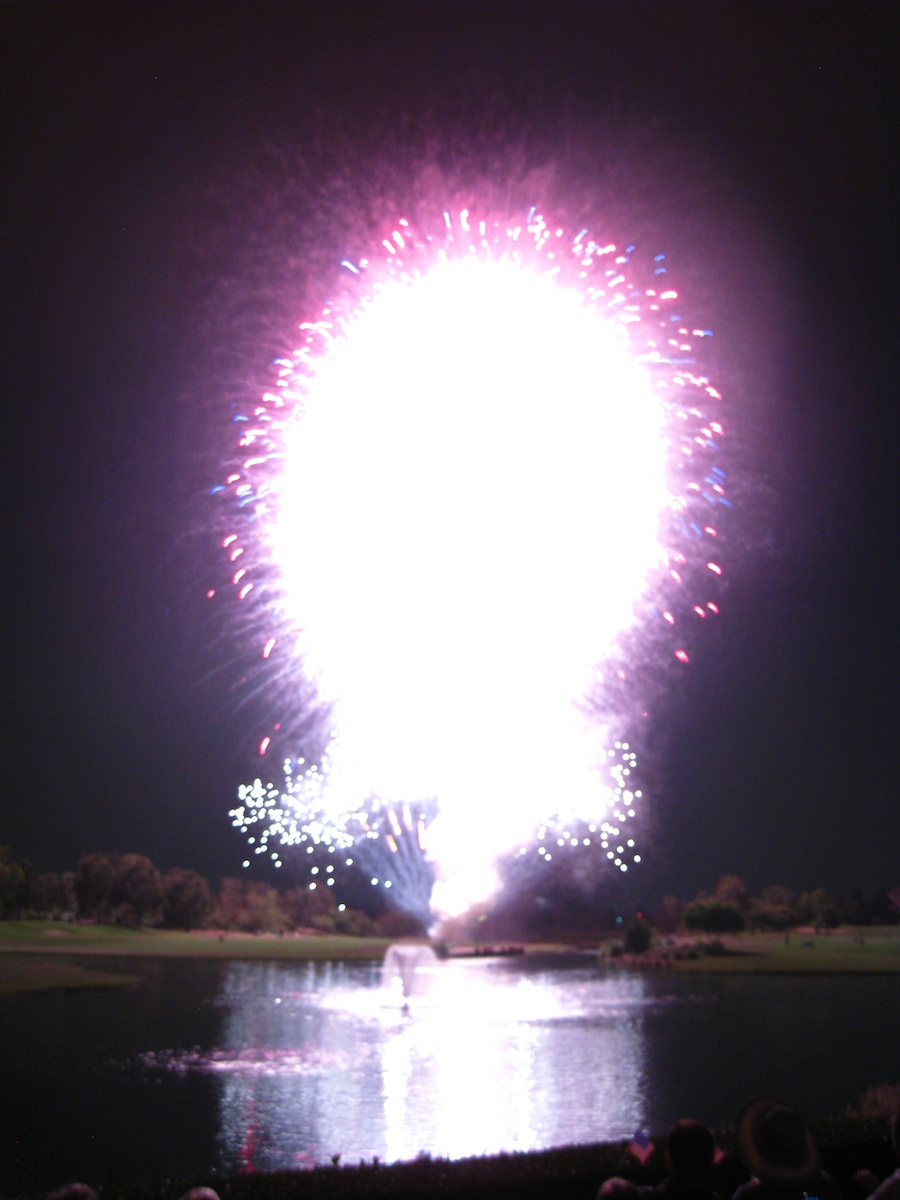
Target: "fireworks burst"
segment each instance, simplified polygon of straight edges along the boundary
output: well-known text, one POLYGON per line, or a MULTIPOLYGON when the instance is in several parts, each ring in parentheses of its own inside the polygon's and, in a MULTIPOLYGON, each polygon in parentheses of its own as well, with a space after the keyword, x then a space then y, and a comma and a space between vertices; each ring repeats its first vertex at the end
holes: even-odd
MULTIPOLYGON (((495 887, 494 864, 502 855, 547 862, 574 849, 625 870, 640 859, 633 831, 641 807, 637 755, 628 732, 648 698, 636 683, 635 658, 687 663, 691 627, 718 612, 717 514, 727 502, 718 457, 720 395, 697 365, 695 346, 711 334, 686 322, 663 255, 649 256, 549 224, 534 208, 516 223, 462 209, 418 230, 402 219, 386 229, 376 257, 344 263, 340 291, 302 331, 298 348, 278 361, 275 386, 239 419, 241 456, 221 490, 232 497, 232 526, 223 539, 238 600, 255 609, 261 657, 306 696, 310 681, 330 712, 335 736, 311 766, 288 751, 281 782, 245 786, 231 815, 257 852, 279 863, 286 847, 323 847, 338 860, 363 866, 405 908, 426 913, 434 866, 436 908, 456 912, 495 887)), ((282 743, 274 726, 259 749, 268 758, 282 743)))
POLYGON ((314 856, 318 847, 325 852, 309 860, 309 888, 334 887, 341 867, 357 867, 373 886, 382 886, 397 906, 417 917, 426 928, 430 922, 430 898, 435 876, 425 856, 425 830, 436 812, 434 801, 392 806, 373 796, 357 802, 355 808, 343 807, 352 800, 340 789, 338 771, 332 769, 327 754, 321 764, 308 766, 303 762, 284 761, 282 783, 263 785, 260 779, 239 788, 239 806, 231 812, 235 825, 244 830, 254 853, 270 857, 280 867, 286 847, 314 856))

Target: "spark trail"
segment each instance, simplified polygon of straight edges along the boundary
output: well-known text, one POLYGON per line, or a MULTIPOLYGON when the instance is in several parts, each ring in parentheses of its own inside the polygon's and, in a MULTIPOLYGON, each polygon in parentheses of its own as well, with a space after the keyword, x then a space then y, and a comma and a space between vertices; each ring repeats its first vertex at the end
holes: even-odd
POLYGON ((696 364, 695 346, 711 334, 686 322, 663 255, 642 259, 583 230, 573 235, 532 210, 518 223, 461 210, 422 230, 402 219, 389 228, 373 258, 346 263, 342 294, 302 327, 299 345, 277 363, 277 380, 241 423, 242 458, 225 483, 239 518, 223 539, 237 597, 256 610, 260 655, 305 696, 309 680, 330 707, 335 735, 324 757, 310 769, 288 752, 281 783, 245 787, 232 817, 258 852, 279 861, 285 845, 324 845, 343 861, 376 845, 386 865, 372 877, 384 886, 410 875, 402 905, 420 910, 432 876, 410 865, 424 853, 436 871, 435 908, 450 913, 491 892, 498 857, 532 855, 547 862, 558 848, 580 847, 623 871, 640 859, 632 831, 641 804, 636 755, 626 734, 645 698, 627 686, 635 654, 687 662, 690 626, 718 612, 717 514, 727 502, 718 458, 720 395, 696 364))

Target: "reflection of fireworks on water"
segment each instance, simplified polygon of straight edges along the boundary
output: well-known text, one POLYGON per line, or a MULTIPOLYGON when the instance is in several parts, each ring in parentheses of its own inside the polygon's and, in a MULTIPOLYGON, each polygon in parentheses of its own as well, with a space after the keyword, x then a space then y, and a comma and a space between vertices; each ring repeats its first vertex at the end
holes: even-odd
MULTIPOLYGON (((716 613, 715 509, 726 502, 717 452, 719 394, 695 364, 694 345, 710 333, 687 324, 662 254, 643 262, 582 230, 571 237, 532 210, 521 223, 476 218, 466 209, 421 232, 402 219, 386 230, 376 261, 345 262, 345 287, 303 330, 302 345, 278 361, 277 385, 239 419, 241 455, 222 488, 235 499, 237 519, 223 539, 237 597, 255 609, 260 651, 278 677, 313 682, 338 734, 312 767, 288 757, 281 783, 243 787, 233 820, 257 852, 279 863, 285 846, 355 861, 406 907, 423 908, 410 897, 431 888, 425 853, 441 877, 441 906, 450 911, 489 891, 498 856, 547 862, 575 851, 625 870, 640 859, 633 834, 641 803, 634 739, 626 740, 649 696, 637 661, 652 643, 655 662, 688 661, 689 623, 716 613)), ((260 745, 260 754, 296 753, 275 727, 260 745)))

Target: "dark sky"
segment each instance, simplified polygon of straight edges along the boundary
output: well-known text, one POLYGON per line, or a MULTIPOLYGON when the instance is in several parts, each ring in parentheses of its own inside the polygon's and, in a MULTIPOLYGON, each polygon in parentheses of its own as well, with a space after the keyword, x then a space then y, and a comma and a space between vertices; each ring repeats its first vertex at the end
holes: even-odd
POLYGON ((534 130, 561 131, 559 156, 580 173, 576 191, 640 197, 640 225, 657 195, 662 228, 684 262, 707 261, 713 323, 737 378, 735 428, 749 483, 737 524, 748 550, 734 553, 721 623, 669 704, 655 837, 642 887, 688 895, 733 871, 757 889, 770 882, 867 890, 899 883, 897 666, 895 272, 897 18, 893 4, 431 3, 181 3, 7 3, 0 5, 3 211, 1 364, 6 496, 4 531, 5 717, 0 840, 45 868, 66 868, 92 848, 143 851, 162 866, 192 865, 213 876, 236 872, 244 852, 226 817, 263 713, 237 706, 239 666, 203 595, 220 574, 208 488, 220 478, 229 401, 242 372, 258 382, 315 271, 305 264, 342 257, 341 213, 331 180, 353 180, 355 157, 381 162, 383 192, 405 144, 452 141, 455 160, 498 154, 506 137, 545 170, 551 157, 534 130), (317 252, 310 196, 333 208, 317 252), (674 184, 647 188, 645 176, 665 163, 674 184))

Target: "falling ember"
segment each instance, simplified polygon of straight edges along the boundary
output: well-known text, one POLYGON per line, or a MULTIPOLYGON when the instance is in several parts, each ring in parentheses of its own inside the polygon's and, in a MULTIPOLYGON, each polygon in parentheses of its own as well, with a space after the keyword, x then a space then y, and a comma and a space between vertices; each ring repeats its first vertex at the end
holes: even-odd
MULTIPOLYGON (((690 338, 706 339, 710 330, 688 330, 677 291, 645 286, 666 269, 661 255, 644 265, 610 243, 550 226, 534 209, 519 222, 498 221, 464 208, 426 232, 403 220, 387 228, 377 259, 345 263, 345 293, 300 327, 299 345, 276 363, 277 378, 241 429, 242 467, 227 478, 242 519, 222 542, 231 563, 243 556, 233 581, 238 597, 267 610, 274 630, 261 653, 279 672, 312 682, 333 713, 335 735, 324 760, 312 768, 286 760, 284 786, 253 784, 231 815, 262 853, 269 842, 364 847, 367 862, 376 843, 388 851, 372 877, 403 890, 390 873, 426 850, 437 874, 435 905, 451 912, 491 892, 498 857, 533 852, 550 862, 549 844, 600 853, 621 872, 640 859, 626 834, 642 795, 629 784, 637 755, 614 737, 619 714, 599 678, 625 632, 677 626, 680 614, 719 612, 713 600, 685 593, 722 568, 706 559, 710 510, 727 503, 715 453, 722 426, 709 412, 720 396, 697 366, 690 338), (276 568, 254 592, 255 563, 276 568)), ((625 687, 627 672, 619 665, 608 676, 625 687)), ((668 651, 687 664, 688 651, 668 651)))

